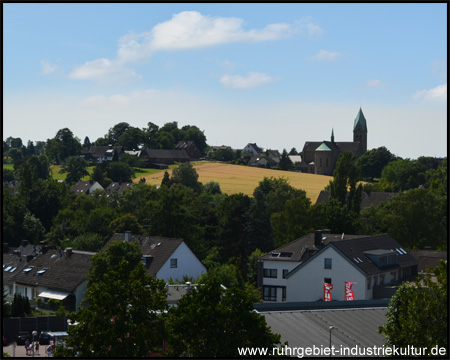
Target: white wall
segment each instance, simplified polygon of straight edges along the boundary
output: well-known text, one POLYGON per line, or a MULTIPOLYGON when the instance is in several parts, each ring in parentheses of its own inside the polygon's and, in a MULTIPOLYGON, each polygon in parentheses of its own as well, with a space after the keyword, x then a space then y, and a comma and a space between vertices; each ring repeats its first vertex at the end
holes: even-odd
POLYGON ((183 241, 170 257, 167 261, 161 268, 156 275, 157 279, 162 279, 168 282, 169 278, 181 281, 184 275, 191 276, 195 278, 199 276, 207 271, 205 267, 195 255, 183 241), (170 260, 175 258, 177 259, 177 268, 170 268, 170 260))
MULTIPOLYGON (((287 270, 290 271, 300 264, 299 262, 287 261, 276 261, 264 260, 263 265, 263 269, 277 269, 277 278, 262 277, 262 286, 286 286, 286 280, 283 276, 283 270, 287 270)), ((282 288, 277 289, 277 303, 282 301, 282 288)), ((264 301, 267 302, 274 302, 272 301, 264 301)), ((262 276, 264 274, 264 270, 263 272, 262 276)))
POLYGON ((286 293, 286 302, 307 301, 315 301, 323 299, 323 286, 324 278, 332 278, 333 289, 331 292, 333 300, 345 300, 345 281, 354 282, 352 289, 356 300, 372 299, 372 285, 370 290, 367 290, 366 279, 365 275, 343 257, 333 248, 330 247, 318 254, 295 273, 286 279, 287 288, 286 293), (324 258, 332 258, 332 269, 324 269, 324 258))

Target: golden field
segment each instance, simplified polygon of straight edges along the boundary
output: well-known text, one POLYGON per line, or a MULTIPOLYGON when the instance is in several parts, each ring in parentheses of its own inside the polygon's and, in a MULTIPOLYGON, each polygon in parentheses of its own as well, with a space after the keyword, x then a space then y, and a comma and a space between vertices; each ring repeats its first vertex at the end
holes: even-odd
MULTIPOLYGON (((223 193, 231 194, 242 193, 252 196, 254 190, 265 177, 285 178, 294 187, 300 189, 305 190, 312 203, 315 203, 320 192, 334 178, 331 176, 327 176, 285 171, 266 169, 244 166, 219 163, 197 163, 194 166, 199 176, 199 181, 204 184, 210 181, 214 181, 219 183, 223 193)), ((160 172, 143 176, 148 184, 160 186, 165 171, 160 172)), ((138 177, 133 181, 137 182, 143 177, 138 177)), ((171 175, 172 170, 168 170, 169 174, 171 175)))

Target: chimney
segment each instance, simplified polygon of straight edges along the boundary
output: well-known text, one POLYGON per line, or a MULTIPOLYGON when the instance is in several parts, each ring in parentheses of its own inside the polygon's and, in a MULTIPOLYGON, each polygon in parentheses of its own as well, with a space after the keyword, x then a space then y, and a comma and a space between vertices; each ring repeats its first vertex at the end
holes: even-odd
POLYGON ((187 292, 189 292, 191 287, 191 283, 190 282, 186 282, 186 288, 187 292))
POLYGON ((73 251, 74 250, 70 247, 67 247, 65 250, 66 257, 70 257, 72 255, 73 251))
POLYGON ((7 243, 3 243, 3 253, 8 253, 9 251, 9 244, 7 243))
POLYGON ((126 231, 124 237, 124 241, 129 242, 131 241, 131 233, 130 231, 126 231))
POLYGON ((24 247, 26 247, 28 244, 28 240, 22 240, 21 242, 21 246, 24 247))
POLYGON ((320 230, 316 230, 314 236, 314 246, 318 249, 320 248, 322 244, 321 245, 322 237, 322 231, 320 230))
POLYGON ((30 254, 28 255, 24 255, 25 258, 26 256, 26 262, 27 262, 31 261, 34 257, 34 256, 30 254))

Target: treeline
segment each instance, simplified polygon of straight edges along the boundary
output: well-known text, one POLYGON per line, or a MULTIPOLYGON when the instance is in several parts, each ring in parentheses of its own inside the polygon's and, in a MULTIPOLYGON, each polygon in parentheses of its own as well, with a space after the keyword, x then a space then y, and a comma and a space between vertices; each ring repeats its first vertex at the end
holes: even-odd
POLYGON ((98 146, 122 146, 126 150, 135 150, 143 148, 158 149, 174 149, 178 142, 182 140, 186 140, 193 141, 203 155, 207 149, 206 136, 197 126, 185 125, 180 129, 177 122, 170 122, 165 124, 161 127, 149 121, 147 128, 140 128, 134 127, 125 122, 120 122, 108 130, 107 134, 91 143, 90 139, 87 135, 82 143, 68 128, 60 129, 53 138, 42 141, 37 141, 35 145, 32 141, 28 141, 27 146, 22 143, 22 139, 10 137, 3 141, 3 154, 10 157, 12 162, 16 163, 19 160, 27 156, 34 155, 46 155, 50 163, 55 164, 62 164, 68 157, 80 155, 83 147, 98 146))
POLYGON ((222 194, 218 183, 201 184, 194 168, 188 163, 180 165, 170 176, 166 173, 160 187, 148 185, 144 182, 137 183, 120 195, 113 191, 108 197, 104 191, 98 191, 92 196, 70 194, 68 183, 52 181, 48 164, 43 156, 31 156, 24 160, 15 173, 21 180, 16 196, 4 185, 3 198, 3 240, 17 247, 23 238, 35 243, 44 240, 55 248, 72 247, 79 250, 98 251, 115 232, 131 231, 136 234, 182 238, 209 269, 222 264, 234 265, 243 278, 253 282, 256 278, 256 258, 264 253, 317 229, 329 229, 334 233, 346 233, 371 235, 388 232, 406 249, 430 247, 437 249, 447 249, 447 159, 442 160, 437 167, 411 174, 405 184, 402 176, 391 178, 390 168, 406 167, 425 160, 395 160, 383 169, 379 184, 401 192, 390 201, 375 207, 359 209, 361 193, 360 170, 352 153, 341 154, 330 187, 331 195, 328 204, 312 204, 305 191, 293 188, 284 178, 265 178, 255 189, 252 196, 241 194, 222 194), (424 180, 419 186, 412 188, 416 177, 424 180))

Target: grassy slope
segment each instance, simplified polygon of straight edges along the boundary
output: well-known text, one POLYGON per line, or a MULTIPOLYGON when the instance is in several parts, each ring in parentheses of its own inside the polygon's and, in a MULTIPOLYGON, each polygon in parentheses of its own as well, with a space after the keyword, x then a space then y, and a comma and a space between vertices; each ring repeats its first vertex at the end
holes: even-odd
MULTIPOLYGON (((210 181, 214 181, 219 182, 222 192, 232 194, 241 192, 248 195, 252 195, 254 190, 264 177, 285 177, 293 187, 305 190, 312 203, 315 203, 320 192, 333 178, 329 176, 265 169, 220 163, 198 163, 193 166, 199 175, 199 181, 204 184, 210 181)), ((156 185, 160 185, 165 171, 161 171, 156 173, 144 176, 147 184, 156 185)), ((140 180, 136 177, 135 182, 140 180)), ((168 173, 171 174, 171 169, 168 173)))

